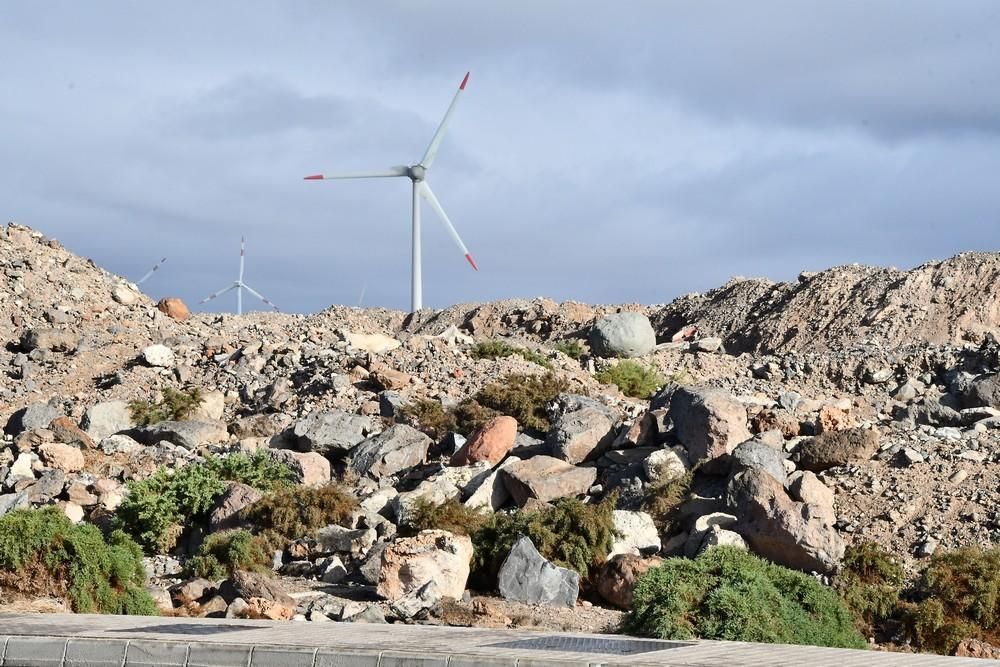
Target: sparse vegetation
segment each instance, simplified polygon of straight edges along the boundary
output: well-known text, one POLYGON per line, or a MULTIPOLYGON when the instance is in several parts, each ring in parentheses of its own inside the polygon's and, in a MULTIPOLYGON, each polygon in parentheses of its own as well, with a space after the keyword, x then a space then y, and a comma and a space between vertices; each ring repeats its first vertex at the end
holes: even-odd
POLYGON ((92 524, 74 525, 56 506, 36 510, 18 509, 0 518, 0 588, 24 595, 46 595, 67 599, 76 613, 92 613, 153 615, 157 613, 155 603, 143 588, 145 577, 141 548, 122 531, 114 531, 107 538, 92 524))
POLYGON ((494 585, 498 571, 516 541, 522 536, 528 536, 542 556, 558 565, 575 570, 586 579, 592 569, 603 564, 612 545, 615 535, 612 513, 617 502, 617 494, 613 493, 596 505, 588 505, 576 499, 564 498, 557 501, 552 507, 537 511, 518 510, 512 513, 496 512, 472 536, 474 549, 473 564, 473 577, 482 588, 489 588, 494 585))
POLYGON ((579 360, 583 355, 585 351, 583 346, 579 340, 575 339, 565 339, 555 343, 553 346, 556 350, 575 360, 579 360))
POLYGON ((974 638, 993 643, 1000 641, 1000 547, 985 549, 973 547, 935 554, 922 575, 915 594, 920 603, 908 605, 907 624, 912 639, 919 648, 949 655, 962 639, 974 638))
POLYGON ((897 610, 904 581, 903 568, 890 554, 877 544, 870 542, 862 542, 847 548, 835 585, 843 600, 856 616, 859 629, 867 635, 871 635, 876 626, 886 620, 897 610))
POLYGON ((271 560, 266 540, 260 536, 254 536, 248 530, 237 529, 214 533, 206 537, 195 556, 185 564, 185 575, 189 577, 201 577, 212 580, 219 580, 231 575, 235 570, 264 571, 271 560))
POLYGON ((693 477, 693 471, 680 476, 666 479, 650 485, 643 503, 643 510, 651 515, 659 531, 664 534, 671 533, 678 509, 688 494, 693 477))
POLYGON ((399 419, 403 422, 411 425, 420 430, 435 440, 440 440, 449 432, 456 430, 457 422, 455 412, 446 410, 439 401, 427 398, 419 398, 402 407, 398 412, 399 419))
POLYGON ((482 406, 516 418, 518 422, 523 428, 544 432, 550 428, 547 407, 558 395, 569 389, 569 383, 551 371, 542 376, 516 373, 510 374, 500 382, 488 385, 476 395, 475 400, 482 406))
POLYGON ((133 401, 128 405, 133 419, 137 425, 144 426, 170 420, 184 420, 196 409, 202 399, 200 390, 196 388, 186 391, 177 390, 167 386, 162 392, 163 400, 155 404, 148 401, 133 401))
POLYGON ((500 414, 497 410, 483 406, 476 399, 469 399, 462 402, 456 407, 452 413, 455 420, 455 431, 467 436, 482 428, 487 422, 500 414))
POLYGON ((859 648, 865 647, 865 642, 854 626, 852 615, 834 591, 806 574, 775 565, 744 551, 730 547, 718 547, 707 550, 696 559, 671 558, 646 573, 635 587, 632 610, 626 618, 625 629, 631 633, 666 639, 690 639, 694 638, 859 648))
POLYGON ((186 466, 174 472, 162 467, 148 478, 129 483, 128 492, 116 515, 115 525, 129 534, 149 553, 165 553, 173 549, 186 526, 204 521, 205 516, 225 489, 227 481, 245 483, 263 490, 282 488, 294 476, 288 466, 276 462, 264 453, 249 455, 236 453, 225 457, 207 457, 204 461, 186 466))
POLYGON ((625 395, 636 398, 647 398, 654 392, 665 384, 666 380, 653 369, 633 360, 625 359, 597 373, 596 377, 600 382, 617 386, 625 395))
POLYGON ((415 503, 409 515, 408 525, 400 527, 403 534, 414 535, 423 530, 436 529, 444 530, 459 535, 473 535, 487 520, 487 516, 483 511, 467 507, 458 500, 450 499, 438 505, 424 498, 420 498, 415 503))
POLYGON ((357 499, 337 483, 332 482, 322 487, 285 487, 268 494, 245 510, 242 515, 260 530, 284 542, 302 537, 312 530, 331 524, 346 525, 357 506, 357 499))
POLYGON ((543 354, 499 340, 477 342, 470 350, 470 355, 475 359, 496 359, 514 355, 518 355, 530 362, 548 369, 553 368, 551 363, 543 354))

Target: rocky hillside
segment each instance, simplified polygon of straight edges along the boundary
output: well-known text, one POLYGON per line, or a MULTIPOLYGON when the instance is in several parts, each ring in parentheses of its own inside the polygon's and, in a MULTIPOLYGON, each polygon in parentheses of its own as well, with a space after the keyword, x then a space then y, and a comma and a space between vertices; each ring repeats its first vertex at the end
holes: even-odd
MULTIPOLYGON (((259 313, 240 316, 189 313, 178 301, 154 303, 130 284, 30 229, 13 224, 0 228, 0 415, 0 519, 27 531, 24 508, 58 508, 59 531, 121 528, 143 551, 151 595, 168 613, 336 620, 425 622, 613 630, 631 604, 635 579, 666 556, 695 557, 723 544, 838 584, 850 547, 870 540, 888 549, 912 581, 935 553, 1000 541, 1000 344, 1000 298, 989 288, 1000 271, 1000 255, 966 254, 906 271, 854 266, 803 276, 794 285, 737 279, 703 295, 687 295, 665 306, 597 306, 541 300, 467 304, 409 315, 389 310, 334 307, 311 316, 259 313)), ((70 582, 18 590, 3 569, 30 567, 0 551, 0 605, 88 609, 70 582)), ((868 630, 882 642, 928 642, 891 625, 868 630)))

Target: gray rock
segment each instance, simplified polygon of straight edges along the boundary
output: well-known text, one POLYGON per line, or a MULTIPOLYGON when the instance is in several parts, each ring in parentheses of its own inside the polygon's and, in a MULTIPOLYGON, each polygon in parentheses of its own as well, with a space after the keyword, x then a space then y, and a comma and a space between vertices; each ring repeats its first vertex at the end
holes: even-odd
POLYGON ((23 335, 20 342, 21 349, 27 352, 38 350, 69 353, 75 351, 79 344, 79 337, 70 331, 48 328, 37 328, 26 331, 23 335))
POLYGON ((31 506, 29 499, 29 491, 21 491, 16 493, 0 494, 0 517, 15 509, 28 508, 31 506))
POLYGON ((705 459, 714 459, 732 452, 737 445, 752 438, 747 425, 748 418, 746 408, 727 393, 719 390, 700 387, 680 387, 673 393, 670 403, 670 416, 673 421, 678 440, 685 446, 692 463, 705 459))
POLYGON ((336 584, 341 582, 346 578, 348 573, 343 563, 340 558, 336 556, 331 556, 322 567, 322 571, 320 578, 324 583, 336 584))
POLYGON ((82 422, 82 427, 94 441, 101 441, 110 436, 132 429, 135 425, 127 401, 116 400, 97 403, 86 410, 82 422))
POLYGON ((371 421, 367 417, 349 414, 341 410, 334 410, 327 412, 315 412, 296 423, 293 433, 301 450, 323 453, 342 454, 350 451, 365 439, 371 428, 371 421))
POLYGON ((373 586, 378 584, 379 575, 381 568, 382 555, 389 543, 385 542, 378 542, 372 546, 364 560, 358 571, 364 581, 373 586))
POLYGON ((16 435, 24 431, 47 428, 53 419, 62 416, 62 412, 56 405, 56 401, 47 403, 41 402, 31 404, 11 415, 4 430, 9 434, 16 435))
POLYGON ((423 618, 427 616, 440 604, 442 596, 435 580, 431 580, 400 598, 390 603, 390 609, 397 618, 406 620, 423 618))
POLYGON ((204 445, 221 443, 228 441, 229 437, 225 422, 187 421, 164 421, 139 429, 135 432, 140 441, 150 445, 164 441, 189 450, 194 450, 204 445))
POLYGON ((788 482, 784 464, 785 456, 784 452, 780 450, 756 440, 749 440, 738 445, 731 455, 733 474, 745 469, 759 469, 768 473, 784 486, 788 482))
POLYGON ((609 416, 607 409, 586 406, 563 415, 553 424, 547 436, 546 443, 553 457, 575 464, 597 457, 609 448, 616 436, 614 419, 609 416))
POLYGON ((692 343, 691 347, 693 351, 712 353, 721 350, 723 343, 722 339, 718 337, 704 337, 692 343))
POLYGON ((597 473, 595 468, 577 467, 549 456, 537 456, 500 469, 500 477, 518 506, 523 506, 531 498, 546 502, 564 497, 570 497, 586 493, 595 482, 597 473))
POLYGON ((424 462, 429 448, 432 443, 429 437, 413 428, 403 424, 395 424, 379 434, 363 441, 353 450, 350 466, 355 473, 377 480, 394 475, 424 462))
POLYGON ((601 318, 594 325, 590 334, 590 346, 595 355, 602 357, 624 357, 631 358, 645 356, 652 352, 656 344, 655 333, 648 318, 640 313, 616 313, 601 318))
POLYGON ((127 454, 135 452, 143 448, 143 445, 132 438, 122 434, 115 434, 105 438, 100 441, 99 446, 102 452, 108 455, 117 454, 127 454))
POLYGON ((384 390, 378 394, 380 416, 388 418, 392 418, 396 416, 397 412, 406 404, 406 401, 399 392, 391 390, 384 390))
POLYGON ((56 469, 43 472, 39 477, 35 484, 28 488, 29 498, 30 502, 34 504, 47 504, 60 495, 65 487, 66 475, 62 470, 56 469))
POLYGON ((333 524, 316 530, 313 535, 318 552, 331 554, 344 553, 357 555, 368 549, 375 541, 377 537, 376 531, 371 528, 352 529, 333 524))
POLYGON ((532 604, 574 607, 579 593, 579 574, 574 571, 556 566, 543 558, 527 536, 520 538, 515 544, 500 569, 498 577, 498 588, 501 596, 505 599, 532 604))
POLYGON ((343 619, 345 621, 355 623, 360 623, 383 624, 387 623, 384 613, 379 606, 375 604, 371 604, 359 613, 343 619))
POLYGON ((220 495, 210 513, 210 528, 212 532, 235 528, 241 524, 240 512, 262 498, 262 492, 249 485, 235 482, 231 482, 226 490, 220 495))
POLYGON ((981 376, 972 381, 969 387, 966 399, 969 407, 990 407, 1000 409, 1000 374, 990 374, 981 376))
POLYGON ((962 417, 960 412, 944 404, 940 400, 934 399, 926 398, 922 404, 910 407, 910 411, 917 423, 939 426, 962 425, 962 417))
POLYGON ((621 510, 613 510, 613 517, 614 528, 618 534, 608 555, 633 553, 642 554, 654 554, 660 550, 661 542, 658 532, 651 515, 645 512, 621 510))

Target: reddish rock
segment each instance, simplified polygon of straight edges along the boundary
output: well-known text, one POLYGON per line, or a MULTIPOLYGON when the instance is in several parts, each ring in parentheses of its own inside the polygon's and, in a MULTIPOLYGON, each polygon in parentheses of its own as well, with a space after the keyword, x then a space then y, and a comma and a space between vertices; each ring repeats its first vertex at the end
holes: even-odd
POLYGON ((383 551, 377 589, 378 595, 391 601, 397 600, 417 590, 431 581, 435 582, 442 596, 457 599, 463 596, 469 574, 473 550, 471 539, 467 536, 456 535, 442 530, 425 530, 412 537, 401 538, 392 543, 383 551))
POLYGON ((93 448, 95 444, 91 437, 81 429, 77 425, 71 418, 65 416, 61 416, 52 420, 48 427, 57 441, 66 444, 79 446, 85 448, 93 448))
POLYGON ((488 462, 491 466, 499 463, 510 452, 514 445, 518 427, 517 419, 507 416, 499 416, 490 420, 465 443, 451 459, 451 466, 462 466, 484 461, 488 462))
POLYGON ((247 616, 251 619, 284 620, 291 620, 295 614, 294 606, 287 605, 257 597, 252 597, 247 601, 248 605, 247 616))
POLYGON ((854 416, 849 412, 831 405, 826 405, 820 409, 817 420, 816 425, 818 433, 841 431, 855 427, 857 422, 854 416))
POLYGON ((662 564, 662 559, 657 557, 644 558, 633 554, 618 554, 609 559, 602 568, 597 579, 597 591, 606 601, 624 610, 629 610, 632 604, 634 589, 639 580, 650 568, 662 564))
POLYGON ((746 409, 731 395, 721 390, 701 387, 685 387, 678 388, 671 398, 670 411, 678 440, 685 446, 692 462, 708 459, 714 459, 730 453, 739 445, 752 437, 747 425, 748 417, 746 409))
POLYGON ((188 308, 181 299, 174 297, 167 297, 160 300, 156 305, 157 309, 173 319, 180 321, 186 320, 191 315, 188 308))
POLYGON ((785 409, 763 409, 751 419, 751 423, 753 432, 759 434, 774 430, 780 431, 785 439, 798 436, 800 431, 800 424, 797 418, 785 409))
POLYGON ((998 660, 1000 658, 1000 647, 975 639, 966 639, 959 643, 954 654, 956 656, 998 660))

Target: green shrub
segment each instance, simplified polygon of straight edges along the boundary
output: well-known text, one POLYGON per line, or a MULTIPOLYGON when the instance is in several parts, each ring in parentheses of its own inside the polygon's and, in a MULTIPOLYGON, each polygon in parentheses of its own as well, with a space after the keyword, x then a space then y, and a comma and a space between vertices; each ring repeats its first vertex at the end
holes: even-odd
POLYGON ((640 580, 635 588, 632 610, 625 619, 626 632, 665 639, 706 639, 864 648, 865 642, 854 626, 852 616, 835 592, 808 575, 773 564, 746 552, 732 547, 718 547, 707 550, 696 559, 669 558, 660 566, 650 569, 640 580))
POLYGON ((665 534, 671 532, 679 508, 687 497, 693 477, 692 471, 678 477, 670 478, 652 484, 648 487, 646 496, 643 502, 643 510, 651 515, 655 524, 660 532, 665 534))
POLYGON ((502 413, 484 406, 474 399, 463 400, 451 413, 455 423, 454 430, 466 436, 470 435, 484 426, 489 421, 502 413))
POLYGON ((294 474, 288 466, 274 461, 263 452, 250 455, 236 453, 223 457, 208 456, 203 461, 190 464, 174 472, 162 467, 146 479, 130 482, 127 494, 116 514, 115 525, 129 534, 149 553, 165 553, 173 549, 186 527, 202 522, 230 481, 244 483, 265 491, 285 486, 294 474))
POLYGON ((185 420, 197 407, 202 399, 200 391, 196 388, 186 392, 167 387, 163 391, 163 401, 157 404, 146 401, 132 401, 129 406, 132 417, 137 425, 144 426, 170 420, 185 420))
POLYGON ((488 385, 476 395, 475 401, 482 406, 515 418, 522 428, 545 432, 550 428, 547 407, 558 395, 568 390, 569 384, 565 379, 556 375, 551 371, 542 376, 516 373, 507 375, 501 382, 488 385))
POLYGON ((597 505, 589 505, 572 498, 558 499, 553 506, 535 511, 518 510, 512 513, 498 512, 490 516, 472 536, 474 550, 473 565, 474 578, 480 587, 492 588, 500 567, 515 543, 522 536, 528 536, 542 556, 558 565, 577 571, 583 578, 587 578, 593 568, 600 566, 606 559, 615 538, 613 511, 617 502, 617 493, 612 493, 597 505))
POLYGON ((877 544, 870 542, 862 542, 847 548, 835 585, 843 600, 856 616, 859 629, 867 635, 871 634, 877 625, 890 617, 899 606, 904 577, 903 568, 890 554, 877 544))
POLYGON ((625 395, 636 398, 647 398, 665 383, 665 379, 653 369, 633 360, 623 360, 597 373, 596 377, 601 383, 616 385, 625 395))
POLYGON ((556 350, 575 360, 579 360, 584 355, 584 348, 578 339, 566 339, 557 342, 553 346, 556 350))
POLYGON ((237 570, 262 571, 272 562, 265 538, 252 535, 249 531, 240 529, 214 533, 206 537, 199 549, 198 554, 185 563, 185 575, 189 577, 200 577, 212 580, 224 579, 237 570))
POLYGON ((112 532, 106 539, 96 527, 90 524, 75 525, 55 506, 34 510, 15 510, 0 518, 0 588, 28 595, 50 595, 68 599, 74 611, 80 613, 128 614, 153 615, 157 613, 154 601, 144 590, 145 573, 140 547, 121 531, 112 532))
POLYGON ((921 577, 917 592, 922 601, 911 610, 907 623, 913 641, 918 647, 940 653, 950 654, 962 639, 975 638, 994 643, 1000 636, 1000 546, 987 549, 965 548, 934 555, 921 577))
POLYGON ((455 430, 457 426, 455 412, 445 410, 439 401, 427 398, 420 398, 403 406, 398 412, 399 419, 403 422, 413 426, 436 441, 444 437, 447 433, 455 430))
POLYGON ((425 498, 418 498, 408 514, 406 526, 401 526, 401 533, 405 535, 414 535, 423 530, 439 529, 447 531, 457 535, 473 535, 487 520, 485 513, 478 509, 468 507, 455 499, 450 499, 440 504, 435 503, 425 498))
POLYGON ((530 362, 548 369, 552 368, 551 362, 542 354, 525 348, 512 345, 504 341, 495 340, 479 342, 471 348, 470 355, 475 359, 494 359, 517 355, 530 362))
POLYGON ((349 521, 353 512, 357 507, 357 499, 335 482, 319 487, 289 487, 281 488, 265 496, 243 511, 243 517, 254 524, 260 530, 269 533, 284 541, 297 539, 316 529, 332 524, 344 525, 349 521))

